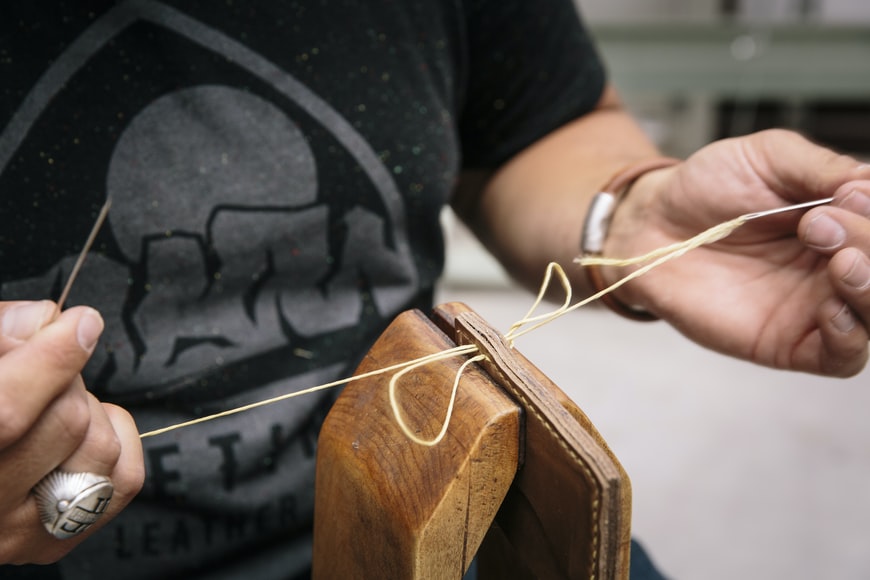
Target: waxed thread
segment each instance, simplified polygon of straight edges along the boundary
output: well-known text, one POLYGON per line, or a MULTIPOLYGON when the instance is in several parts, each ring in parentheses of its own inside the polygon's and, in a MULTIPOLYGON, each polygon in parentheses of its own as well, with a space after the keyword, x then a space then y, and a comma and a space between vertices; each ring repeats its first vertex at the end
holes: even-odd
POLYGON ((54 313, 51 321, 55 320, 60 314, 64 304, 80 271, 82 266, 89 251, 96 239, 98 233, 108 215, 111 205, 111 199, 109 196, 104 203, 75 262, 66 283, 63 288, 56 304, 54 313))
POLYGON ((431 447, 439 443, 445 436, 454 407, 460 379, 466 368, 471 364, 485 359, 486 355, 477 355, 464 362, 456 372, 451 392, 451 396, 440 431, 433 439, 424 439, 416 436, 403 419, 396 392, 399 379, 405 374, 436 360, 443 360, 456 355, 450 352, 448 356, 435 358, 429 361, 417 362, 397 372, 390 378, 389 391, 390 402, 394 417, 403 433, 410 439, 418 444, 431 447))
POLYGON ((687 240, 671 244, 654 250, 646 254, 637 257, 624 259, 618 258, 609 258, 597 256, 581 256, 574 261, 584 266, 589 265, 598 265, 625 266, 648 262, 659 257, 668 256, 676 257, 698 247, 716 242, 728 236, 735 230, 747 222, 751 213, 716 225, 687 240))
POLYGON ((452 357, 475 352, 478 348, 472 345, 456 347, 379 369, 354 376, 338 380, 237 407, 213 414, 167 426, 140 434, 140 439, 151 437, 178 429, 221 418, 300 396, 310 394, 352 382, 400 370, 406 367, 415 366, 446 359, 452 357))
MULTIPOLYGON (((643 264, 643 266, 606 288, 570 306, 573 293, 568 277, 561 265, 555 262, 548 263, 542 284, 534 302, 525 316, 513 324, 503 338, 511 348, 516 339, 600 298, 661 265, 703 245, 710 244, 725 238, 748 220, 745 215, 717 225, 687 240, 656 249, 644 255, 626 259, 586 256, 576 257, 575 262, 582 266, 594 264, 620 266, 643 264), (533 314, 543 301, 555 273, 565 293, 565 298, 561 306, 550 312, 538 315, 533 314)), ((414 434, 403 419, 397 393, 399 379, 407 373, 425 365, 458 356, 472 354, 479 350, 475 345, 466 345, 449 349, 365 373, 267 399, 140 434, 140 439, 147 438, 301 396, 387 373, 396 372, 389 382, 389 392, 391 409, 400 429, 410 440, 425 446, 433 446, 440 442, 446 433, 453 411, 460 378, 463 372, 471 363, 484 359, 486 355, 478 355, 465 362, 457 371, 444 421, 437 435, 431 439, 423 439, 414 434)))
MULTIPOLYGON (((574 259, 580 266, 597 265, 625 266, 643 264, 643 266, 604 289, 571 306, 572 292, 570 281, 563 268, 555 261, 548 264, 538 295, 526 315, 512 325, 503 337, 511 349, 516 339, 602 297, 655 268, 696 248, 724 239, 747 221, 746 215, 715 226, 685 241, 659 248, 641 256, 626 259, 583 256, 574 259), (543 300, 555 273, 566 295, 561 306, 549 313, 533 315, 543 300)), ((467 367, 488 357, 481 354, 471 357, 460 366, 455 375, 449 403, 440 430, 434 438, 424 439, 417 436, 405 422, 399 404, 397 390, 400 379, 406 374, 428 364, 457 356, 471 354, 480 350, 474 344, 449 349, 392 366, 248 405, 142 434, 141 439, 187 426, 242 412, 246 410, 354 381, 395 371, 389 382, 389 394, 391 409, 398 426, 408 439, 423 446, 435 446, 445 437, 453 412, 460 378, 467 367)), ((559 434, 555 427, 532 406, 523 394, 512 386, 511 381, 503 380, 507 387, 541 423, 580 468, 591 485, 591 542, 589 578, 595 580, 599 569, 600 491, 596 485, 589 466, 559 434)), ((505 378, 501 370, 496 369, 496 373, 505 378)))

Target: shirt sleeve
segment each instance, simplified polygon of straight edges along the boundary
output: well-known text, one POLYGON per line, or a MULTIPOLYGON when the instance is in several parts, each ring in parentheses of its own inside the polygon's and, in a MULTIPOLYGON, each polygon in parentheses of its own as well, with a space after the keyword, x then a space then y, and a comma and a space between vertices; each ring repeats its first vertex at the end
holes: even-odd
POLYGON ((466 0, 466 75, 460 123, 464 168, 494 168, 537 140, 568 122, 581 116, 593 109, 601 96, 605 82, 605 71, 595 47, 584 26, 573 0, 466 0))

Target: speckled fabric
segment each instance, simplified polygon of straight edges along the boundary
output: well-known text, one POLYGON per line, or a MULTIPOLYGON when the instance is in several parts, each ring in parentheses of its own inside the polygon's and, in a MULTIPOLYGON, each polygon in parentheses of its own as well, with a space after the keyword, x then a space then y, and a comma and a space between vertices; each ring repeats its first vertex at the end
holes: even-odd
MULTIPOLYGON (((85 373, 86 383, 101 399, 120 403, 134 414, 141 432, 345 376, 392 317, 409 306, 427 308, 444 259, 438 217, 462 168, 494 168, 546 133, 593 108, 603 88, 603 71, 569 0, 367 1, 178 1, 7 2, 0 10, 0 297, 5 300, 56 297, 104 200, 111 195, 113 207, 69 300, 98 307, 106 321, 106 332, 85 373)), ((141 496, 118 518, 54 567, 1 569, 0 576, 80 578, 288 578, 305 573, 309 564, 316 434, 335 394, 309 396, 144 440, 147 480, 141 496)))

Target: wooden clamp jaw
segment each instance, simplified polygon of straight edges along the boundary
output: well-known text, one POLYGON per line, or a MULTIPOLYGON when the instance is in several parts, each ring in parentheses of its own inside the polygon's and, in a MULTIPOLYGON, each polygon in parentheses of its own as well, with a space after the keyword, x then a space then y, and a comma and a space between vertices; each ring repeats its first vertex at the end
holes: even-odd
MULTIPOLYGON (((464 371, 446 438, 431 448, 411 442, 399 428, 388 400, 388 374, 348 384, 329 414, 320 434, 317 463, 313 570, 315 578, 390 578, 459 580, 479 548, 480 579, 628 578, 631 485, 624 471, 584 413, 539 370, 502 340, 499 334, 463 304, 448 304, 436 308, 430 320, 417 310, 403 313, 384 333, 359 366, 359 374, 465 344, 475 344, 487 360, 464 371)), ((465 357, 456 357, 426 366, 402 378, 400 399, 404 418, 424 437, 434 436, 443 421, 454 378, 465 357)))

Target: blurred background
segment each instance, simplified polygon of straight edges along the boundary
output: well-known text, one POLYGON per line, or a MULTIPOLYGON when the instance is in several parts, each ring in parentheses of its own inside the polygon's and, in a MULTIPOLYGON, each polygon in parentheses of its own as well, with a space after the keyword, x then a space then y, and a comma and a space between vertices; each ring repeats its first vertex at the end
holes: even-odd
MULTIPOLYGON (((568 392, 598 427, 631 476, 634 493, 633 532, 665 574, 674 579, 868 579, 870 573, 870 368, 855 378, 840 380, 765 369, 700 349, 663 323, 643 324, 624 320, 592 305, 519 340, 516 347, 568 392)), ((712 140, 770 127, 789 127, 833 148, 870 160, 870 3, 865 0, 579 0, 579 7, 628 106, 666 154, 683 157, 712 140)), ((462 300, 502 331, 527 311, 533 297, 513 284, 449 212, 443 218, 448 235, 447 274, 439 291, 438 302, 462 300)))

